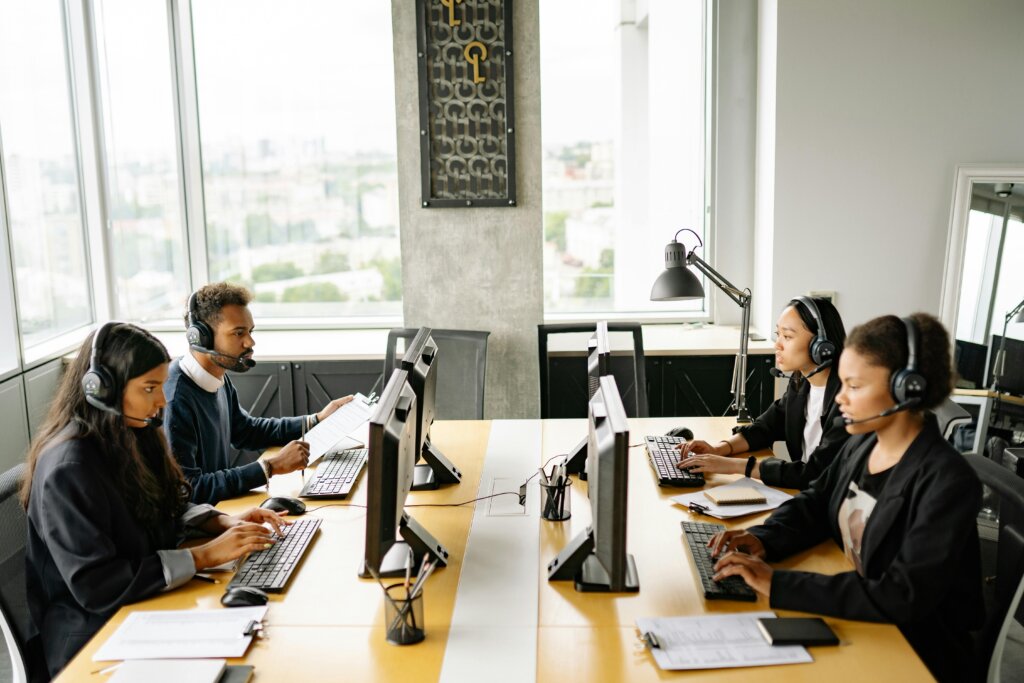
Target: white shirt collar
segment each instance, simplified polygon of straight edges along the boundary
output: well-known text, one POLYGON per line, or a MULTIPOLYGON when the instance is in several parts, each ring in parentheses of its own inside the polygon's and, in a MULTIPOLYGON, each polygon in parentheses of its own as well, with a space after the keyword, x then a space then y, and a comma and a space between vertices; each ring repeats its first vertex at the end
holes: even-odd
POLYGON ((201 365, 191 352, 187 352, 181 357, 180 366, 183 372, 201 388, 210 393, 216 393, 224 384, 223 378, 217 378, 205 369, 201 365))

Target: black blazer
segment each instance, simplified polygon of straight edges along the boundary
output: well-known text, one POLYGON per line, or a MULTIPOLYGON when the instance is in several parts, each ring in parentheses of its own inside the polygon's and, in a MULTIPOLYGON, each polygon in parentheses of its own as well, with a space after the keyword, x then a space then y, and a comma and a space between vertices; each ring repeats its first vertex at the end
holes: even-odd
POLYGON ((767 410, 751 424, 737 430, 747 441, 752 451, 770 448, 775 441, 786 441, 790 462, 775 457, 762 460, 759 467, 762 481, 766 484, 778 487, 804 489, 827 468, 849 436, 844 426, 834 424, 841 415, 835 399, 842 385, 834 366, 828 376, 823 402, 821 420, 823 432, 819 445, 810 455, 806 463, 802 461, 803 451, 803 432, 806 422, 806 411, 811 385, 806 381, 791 380, 784 395, 769 406, 767 410))
MULTIPOLYGON (((942 439, 934 417, 927 417, 924 429, 892 470, 864 530, 861 553, 865 576, 851 570, 833 576, 809 572, 778 570, 772 576, 770 604, 775 608, 813 612, 843 618, 896 624, 934 676, 941 680, 962 681, 974 678, 970 632, 984 623, 979 544, 975 519, 981 503, 981 483, 964 458, 942 439)), ((807 489, 778 508, 764 524, 749 530, 764 543, 770 561, 775 561, 811 547, 828 538, 843 547, 837 515, 852 480, 859 475, 878 438, 873 433, 850 438, 831 467, 807 489)))
POLYGON ((27 597, 34 626, 38 630, 50 675, 55 676, 121 606, 152 595, 168 587, 157 550, 174 548, 177 536, 174 519, 159 528, 145 529, 136 522, 107 468, 102 451, 92 439, 68 439, 49 446, 40 454, 33 477, 29 507, 26 558, 27 597))

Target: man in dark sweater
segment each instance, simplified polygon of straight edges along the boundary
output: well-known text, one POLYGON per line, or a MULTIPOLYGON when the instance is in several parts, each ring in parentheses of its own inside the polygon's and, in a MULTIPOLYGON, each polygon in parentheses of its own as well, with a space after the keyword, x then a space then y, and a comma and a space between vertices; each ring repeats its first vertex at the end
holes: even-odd
POLYGON ((244 372, 253 367, 253 318, 247 306, 252 295, 244 288, 224 283, 205 285, 190 297, 186 322, 191 350, 172 362, 164 389, 167 400, 165 427, 171 448, 192 488, 192 502, 215 504, 221 500, 241 495, 256 487, 267 484, 272 475, 288 473, 306 467, 309 455, 308 444, 300 440, 304 426, 307 431, 352 399, 348 396, 332 401, 320 412, 312 415, 283 418, 253 418, 242 408, 226 370, 244 372), (231 446, 241 449, 257 450, 283 445, 278 452, 255 462, 235 467, 230 466, 229 455, 231 446))

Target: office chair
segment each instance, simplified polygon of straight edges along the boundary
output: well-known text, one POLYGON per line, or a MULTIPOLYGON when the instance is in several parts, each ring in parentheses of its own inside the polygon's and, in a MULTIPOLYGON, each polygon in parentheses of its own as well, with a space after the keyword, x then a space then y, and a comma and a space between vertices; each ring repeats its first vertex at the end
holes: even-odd
POLYGON ((975 642, 980 677, 993 683, 1000 682, 1000 667, 1008 630, 1019 608, 1024 587, 1024 480, 990 459, 974 454, 964 455, 983 484, 995 492, 999 499, 999 514, 998 537, 994 567, 986 565, 983 553, 983 571, 985 578, 986 622, 975 642), (990 578, 993 568, 995 577, 990 578))
MULTIPOLYGON (((633 345, 632 373, 623 372, 621 368, 616 368, 614 352, 612 360, 612 373, 621 392, 624 406, 629 417, 649 417, 645 358, 641 325, 637 323, 618 323, 608 322, 609 333, 622 332, 631 333, 633 345)), ((592 333, 596 330, 596 323, 569 324, 558 324, 538 325, 538 343, 540 374, 541 406, 541 419, 552 418, 555 401, 550 378, 551 372, 548 350, 550 336, 559 334, 592 333)), ((586 417, 587 413, 586 403, 589 398, 584 365, 584 369, 579 378, 580 405, 576 416, 586 417)), ((582 354, 587 351, 584 343, 579 350, 582 354)))
MULTIPOLYGON (((488 339, 491 332, 432 328, 431 335, 438 348, 439 365, 435 403, 435 419, 483 419, 488 339)), ((394 328, 388 333, 384 367, 384 383, 395 368, 400 365, 401 358, 396 355, 397 341, 400 337, 407 345, 416 335, 418 328, 394 328)))
POLYGON ((18 492, 27 467, 22 463, 0 475, 0 627, 11 659, 14 683, 24 683, 37 680, 46 671, 29 613, 26 592, 25 563, 25 550, 27 539, 27 517, 18 498, 18 492))
POLYGON ((949 397, 941 404, 932 410, 937 420, 940 432, 947 441, 950 440, 956 428, 960 426, 969 424, 974 420, 968 411, 949 397))

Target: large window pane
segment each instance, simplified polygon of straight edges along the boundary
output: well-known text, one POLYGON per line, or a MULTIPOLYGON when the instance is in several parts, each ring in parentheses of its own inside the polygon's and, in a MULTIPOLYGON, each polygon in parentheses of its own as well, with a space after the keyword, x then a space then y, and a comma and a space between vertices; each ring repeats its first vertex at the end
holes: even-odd
POLYGON ((71 108, 61 3, 56 0, 29 2, 0 0, 0 129, 18 302, 23 347, 31 347, 93 321, 71 108))
POLYGON ((399 315, 401 295, 393 68, 390 2, 382 2, 205 0, 192 4, 193 30, 203 163, 208 252, 211 278, 242 282, 255 290, 257 314, 274 316, 399 315))
POLYGON ((104 140, 110 233, 110 256, 115 288, 115 317, 139 321, 177 317, 188 290, 188 269, 184 239, 176 145, 171 57, 166 3, 131 0, 103 0, 94 4, 103 99, 104 140))
POLYGON ((649 301, 651 285, 663 267, 663 249, 678 229, 686 227, 704 235, 704 101, 703 0, 650 0, 627 10, 643 15, 622 17, 624 7, 633 5, 619 0, 560 0, 540 3, 543 164, 545 310, 547 314, 704 311, 705 301, 663 303, 649 301))

